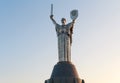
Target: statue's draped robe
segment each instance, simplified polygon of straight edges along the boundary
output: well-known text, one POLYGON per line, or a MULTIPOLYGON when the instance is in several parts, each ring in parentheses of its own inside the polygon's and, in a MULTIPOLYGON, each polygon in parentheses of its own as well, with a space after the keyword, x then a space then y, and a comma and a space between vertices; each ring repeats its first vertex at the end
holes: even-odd
POLYGON ((71 50, 72 36, 72 31, 74 22, 72 22, 66 25, 61 25, 57 24, 55 25, 56 27, 55 26, 56 30, 58 39, 58 49, 59 61, 71 61, 71 50))

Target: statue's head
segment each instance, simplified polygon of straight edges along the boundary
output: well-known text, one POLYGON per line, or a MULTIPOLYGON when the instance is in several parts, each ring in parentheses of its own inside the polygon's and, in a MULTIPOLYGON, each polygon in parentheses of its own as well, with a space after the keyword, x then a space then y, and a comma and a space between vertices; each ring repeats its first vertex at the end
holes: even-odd
POLYGON ((64 19, 63 17, 61 20, 62 25, 65 25, 66 21, 65 17, 64 19))

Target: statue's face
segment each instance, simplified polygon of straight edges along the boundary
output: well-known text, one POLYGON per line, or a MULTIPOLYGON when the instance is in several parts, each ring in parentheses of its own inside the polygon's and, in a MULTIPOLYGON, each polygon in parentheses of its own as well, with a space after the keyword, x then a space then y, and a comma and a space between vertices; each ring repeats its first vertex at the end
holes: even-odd
POLYGON ((66 23, 66 19, 64 18, 62 18, 61 21, 63 25, 66 23))

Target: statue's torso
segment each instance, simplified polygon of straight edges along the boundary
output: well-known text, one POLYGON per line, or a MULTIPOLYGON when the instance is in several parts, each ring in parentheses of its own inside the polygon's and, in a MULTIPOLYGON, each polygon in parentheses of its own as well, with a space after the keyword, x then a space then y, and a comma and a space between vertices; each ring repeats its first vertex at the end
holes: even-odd
POLYGON ((56 27, 56 31, 58 36, 64 34, 68 35, 68 37, 71 33, 71 30, 70 32, 71 27, 68 25, 57 25, 56 27))

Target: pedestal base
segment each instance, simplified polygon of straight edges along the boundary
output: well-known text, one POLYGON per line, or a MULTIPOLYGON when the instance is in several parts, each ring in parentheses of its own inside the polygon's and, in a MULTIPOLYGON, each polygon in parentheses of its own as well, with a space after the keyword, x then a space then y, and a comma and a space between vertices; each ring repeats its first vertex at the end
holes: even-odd
POLYGON ((80 79, 77 72, 75 67, 72 63, 67 61, 62 61, 64 62, 58 62, 54 67, 53 72, 52 70, 52 74, 50 78, 51 79, 46 80, 45 83, 84 83, 84 80, 80 79))
POLYGON ((74 78, 70 77, 72 78, 52 78, 45 81, 45 83, 82 83, 82 80, 78 78, 74 78))

